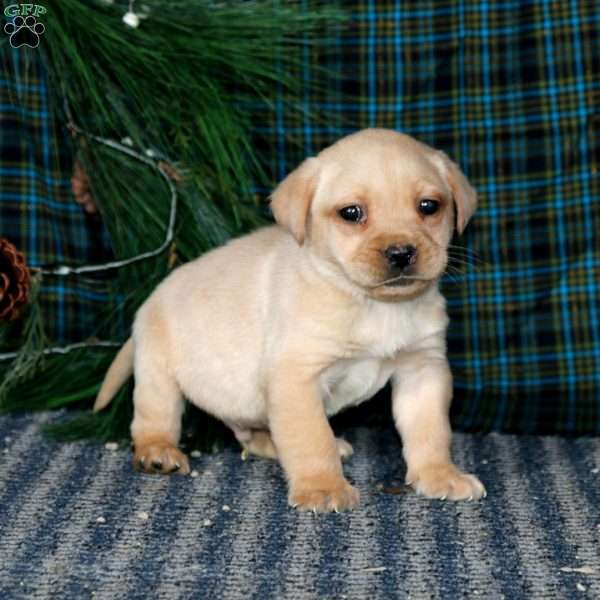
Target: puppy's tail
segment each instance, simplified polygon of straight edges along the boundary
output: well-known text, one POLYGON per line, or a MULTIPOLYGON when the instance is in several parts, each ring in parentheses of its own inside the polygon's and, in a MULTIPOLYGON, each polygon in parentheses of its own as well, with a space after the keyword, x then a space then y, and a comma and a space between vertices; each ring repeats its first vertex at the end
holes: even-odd
POLYGON ((129 338, 119 351, 109 368, 106 374, 99 392, 96 398, 95 403, 93 408, 94 412, 98 412, 107 406, 118 391, 128 378, 132 375, 133 371, 134 344, 132 338, 129 338))

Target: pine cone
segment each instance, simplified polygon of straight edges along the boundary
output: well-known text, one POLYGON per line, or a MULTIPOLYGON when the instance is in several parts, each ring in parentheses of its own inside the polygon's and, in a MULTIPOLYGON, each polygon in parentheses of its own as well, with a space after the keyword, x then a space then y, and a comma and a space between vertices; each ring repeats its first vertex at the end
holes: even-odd
POLYGON ((22 308, 27 304, 29 293, 31 286, 31 278, 29 270, 25 263, 25 259, 22 253, 18 251, 14 245, 4 238, 0 238, 0 322, 6 321, 10 321, 17 318, 22 308))
POLYGON ((91 193, 90 181, 79 161, 75 161, 73 169, 73 174, 71 180, 72 188, 76 202, 82 206, 87 213, 94 214, 98 212, 97 207, 91 193))

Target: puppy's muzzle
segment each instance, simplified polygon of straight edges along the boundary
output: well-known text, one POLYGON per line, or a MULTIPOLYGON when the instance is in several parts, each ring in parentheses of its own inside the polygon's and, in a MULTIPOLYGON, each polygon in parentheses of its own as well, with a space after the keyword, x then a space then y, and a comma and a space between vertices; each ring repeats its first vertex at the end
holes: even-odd
POLYGON ((408 268, 416 263, 417 257, 417 248, 412 245, 405 245, 401 246, 393 245, 386 248, 383 253, 391 271, 399 274, 405 272, 408 268))

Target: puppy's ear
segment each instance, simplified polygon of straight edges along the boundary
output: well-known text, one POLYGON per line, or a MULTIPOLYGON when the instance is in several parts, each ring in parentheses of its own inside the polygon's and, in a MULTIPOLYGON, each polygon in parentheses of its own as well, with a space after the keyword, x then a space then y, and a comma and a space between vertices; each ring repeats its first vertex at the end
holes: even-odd
POLYGON ((279 184, 271 195, 271 209, 276 222, 289 230, 300 245, 304 242, 306 231, 306 226, 310 205, 316 190, 320 168, 317 158, 308 158, 279 184))
POLYGON ((477 204, 477 194, 474 188, 470 184, 456 163, 454 163, 444 152, 438 152, 443 166, 443 175, 449 186, 452 192, 456 207, 457 214, 456 223, 458 233, 462 234, 468 222, 475 211, 477 204))

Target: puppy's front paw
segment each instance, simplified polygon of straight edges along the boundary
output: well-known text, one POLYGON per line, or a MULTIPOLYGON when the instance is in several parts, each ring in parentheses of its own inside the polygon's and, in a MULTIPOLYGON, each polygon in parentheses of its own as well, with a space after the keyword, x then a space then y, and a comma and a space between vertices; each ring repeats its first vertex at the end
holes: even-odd
POLYGON ((359 502, 359 492, 342 477, 334 477, 314 480, 299 481, 291 488, 288 500, 290 505, 301 510, 311 510, 317 512, 324 512, 339 511, 354 508, 359 502))
POLYGON ((486 496, 486 489, 476 476, 461 472, 455 465, 450 463, 438 465, 427 465, 417 470, 409 471, 405 481, 414 488, 417 494, 432 498, 455 500, 469 500, 478 499, 486 496))
POLYGON ((190 471, 189 463, 187 457, 173 445, 167 442, 156 442, 142 444, 136 444, 133 462, 135 468, 148 473, 152 473, 171 474, 175 473, 182 474, 188 474, 190 471))

